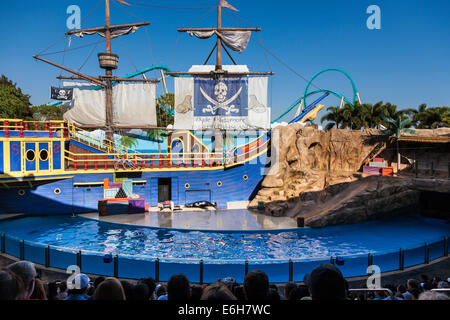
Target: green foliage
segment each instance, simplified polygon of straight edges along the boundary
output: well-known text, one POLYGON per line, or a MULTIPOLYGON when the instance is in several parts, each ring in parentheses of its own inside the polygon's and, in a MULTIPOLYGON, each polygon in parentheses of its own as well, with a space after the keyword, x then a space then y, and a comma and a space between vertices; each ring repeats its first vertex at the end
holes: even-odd
POLYGON ((327 109, 328 113, 322 117, 321 122, 328 122, 325 128, 327 130, 334 128, 358 130, 369 128, 379 128, 382 126, 389 128, 394 125, 385 119, 392 119, 400 121, 404 121, 404 127, 402 130, 410 127, 414 127, 418 129, 432 129, 440 127, 450 127, 450 107, 427 108, 424 104, 420 105, 418 109, 410 109, 398 110, 398 106, 388 103, 379 102, 373 105, 371 104, 362 104, 357 103, 353 106, 349 104, 345 104, 342 108, 332 106, 327 109))
POLYGON ((120 139, 120 143, 121 145, 130 149, 131 149, 135 148, 138 144, 138 143, 137 139, 132 137, 126 136, 122 136, 120 139))
POLYGON ((158 150, 160 154, 161 152, 161 144, 168 135, 168 134, 166 131, 158 129, 152 129, 147 132, 147 138, 152 141, 154 141, 158 143, 158 150))
POLYGON ((17 87, 17 85, 11 81, 6 77, 2 74, 0 81, 0 118, 18 119, 33 120, 30 100, 30 96, 23 93, 21 89, 17 87))
POLYGON ((396 118, 382 117, 384 122, 386 125, 386 129, 382 130, 382 133, 390 136, 395 134, 396 138, 400 139, 402 132, 409 133, 415 134, 414 130, 408 129, 408 125, 409 127, 413 121, 409 118, 404 119, 403 120, 402 115, 398 114, 396 118))
POLYGON ((174 110, 175 100, 174 94, 170 93, 168 93, 168 94, 160 96, 157 100, 156 105, 157 115, 158 127, 166 127, 171 124, 173 125, 174 123, 174 116, 172 115, 168 112, 168 108, 174 110))
POLYGON ((450 127, 450 107, 444 107, 428 108, 426 104, 419 105, 419 111, 411 111, 413 117, 413 121, 416 128, 421 129, 434 129, 440 127, 450 127))
POLYGON ((59 120, 63 120, 63 116, 64 112, 62 107, 58 106, 41 105, 39 106, 34 106, 31 108, 33 115, 34 120, 41 121, 59 120))

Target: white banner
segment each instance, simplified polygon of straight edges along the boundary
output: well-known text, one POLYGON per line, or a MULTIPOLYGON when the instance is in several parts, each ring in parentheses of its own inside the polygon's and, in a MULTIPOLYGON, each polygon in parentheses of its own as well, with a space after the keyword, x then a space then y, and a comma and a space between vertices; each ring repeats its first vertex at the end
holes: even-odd
POLYGON ((268 106, 268 77, 262 77, 251 78, 247 77, 224 77, 219 79, 215 79, 203 77, 195 78, 175 78, 175 129, 202 130, 208 129, 231 130, 270 129, 270 122, 271 112, 268 106))

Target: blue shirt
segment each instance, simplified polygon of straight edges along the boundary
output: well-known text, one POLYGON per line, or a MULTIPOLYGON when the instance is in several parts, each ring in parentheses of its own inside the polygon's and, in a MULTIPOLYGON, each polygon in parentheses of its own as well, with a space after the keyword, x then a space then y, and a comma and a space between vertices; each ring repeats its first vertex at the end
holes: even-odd
POLYGON ((74 301, 79 300, 89 300, 89 297, 87 295, 81 294, 72 294, 70 295, 66 298, 63 300, 70 300, 74 301))

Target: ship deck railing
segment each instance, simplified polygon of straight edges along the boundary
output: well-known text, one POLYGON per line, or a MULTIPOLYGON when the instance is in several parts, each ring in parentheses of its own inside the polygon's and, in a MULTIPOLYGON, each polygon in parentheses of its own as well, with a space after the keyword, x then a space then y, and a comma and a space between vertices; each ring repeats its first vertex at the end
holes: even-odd
POLYGON ((270 139, 263 139, 261 135, 255 140, 228 151, 200 153, 175 152, 169 153, 141 153, 101 137, 95 137, 89 132, 80 129, 74 124, 60 120, 44 121, 26 121, 22 119, 0 119, 0 132, 4 132, 4 138, 42 138, 46 137, 50 138, 69 139, 80 142, 98 149, 99 153, 89 152, 79 153, 64 149, 65 171, 114 170, 150 170, 169 169, 173 170, 200 169, 210 169, 227 168, 249 162, 266 152, 270 145, 270 139))
POLYGON ((270 142, 266 141, 253 149, 238 155, 225 152, 199 153, 141 153, 137 154, 133 153, 105 153, 101 154, 87 153, 75 153, 65 149, 66 170, 80 171, 99 170, 128 170, 126 171, 140 170, 177 169, 184 170, 188 168, 193 169, 203 169, 224 168, 242 164, 250 161, 267 151, 270 142))
POLYGON ((68 138, 68 130, 69 126, 67 122, 61 120, 41 121, 33 121, 35 120, 26 121, 22 119, 0 119, 0 131, 5 131, 5 137, 9 138, 11 132, 19 132, 19 137, 21 138, 25 137, 25 134, 32 132, 39 133, 43 133, 48 132, 48 137, 52 138, 56 137, 56 132, 61 131, 64 138, 68 138))

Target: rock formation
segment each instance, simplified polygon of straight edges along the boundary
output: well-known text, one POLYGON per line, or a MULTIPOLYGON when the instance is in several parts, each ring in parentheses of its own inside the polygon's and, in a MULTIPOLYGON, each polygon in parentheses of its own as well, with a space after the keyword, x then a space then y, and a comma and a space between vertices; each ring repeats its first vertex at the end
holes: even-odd
POLYGON ((394 150, 389 143, 389 137, 384 136, 377 130, 354 131, 333 129, 329 131, 321 131, 314 125, 296 124, 275 128, 272 133, 271 168, 262 184, 262 188, 250 204, 250 209, 258 208, 265 214, 273 216, 289 216, 293 218, 303 217, 306 226, 319 227, 347 223, 357 223, 381 217, 388 213, 402 213, 402 209, 418 205, 420 193, 410 179, 386 177, 366 177, 359 172, 365 163, 378 155, 394 159, 394 150), (261 210, 261 203, 264 203, 264 210, 261 210))

